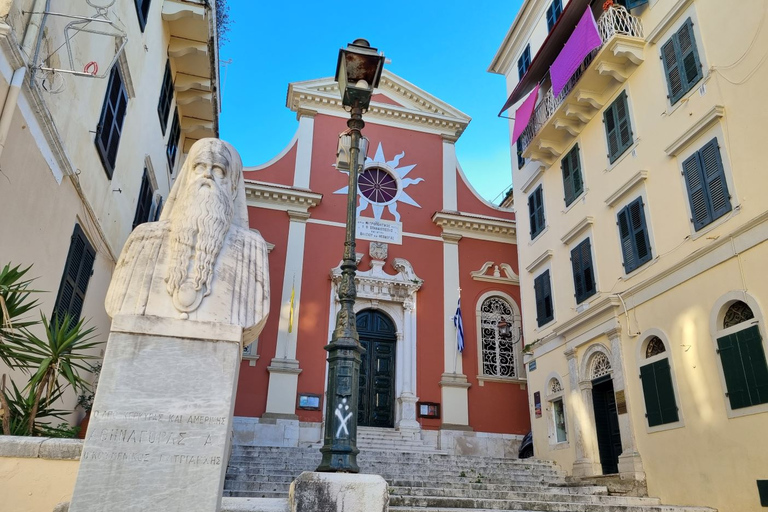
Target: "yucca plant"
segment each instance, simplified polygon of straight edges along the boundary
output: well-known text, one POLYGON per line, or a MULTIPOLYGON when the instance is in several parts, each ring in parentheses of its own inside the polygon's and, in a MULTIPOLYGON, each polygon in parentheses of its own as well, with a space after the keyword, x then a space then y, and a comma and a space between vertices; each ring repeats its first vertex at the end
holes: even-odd
POLYGON ((54 431, 60 431, 60 427, 53 427, 47 422, 39 421, 43 418, 55 418, 62 421, 69 411, 52 408, 52 404, 61 398, 61 392, 46 397, 43 403, 39 405, 33 427, 30 432, 30 416, 35 400, 35 393, 31 390, 24 392, 17 387, 15 383, 11 382, 11 389, 5 389, 5 379, 3 379, 3 386, 0 392, 0 399, 3 409, 2 433, 6 435, 29 436, 43 435, 48 436, 54 431))
POLYGON ((23 269, 19 266, 11 267, 9 262, 0 271, 0 343, 19 329, 33 325, 37 321, 25 321, 22 317, 31 310, 38 306, 38 301, 32 297, 32 293, 39 293, 39 291, 30 289, 29 287, 34 278, 24 278, 31 266, 23 269))
POLYGON ((94 341, 94 328, 85 326, 84 320, 75 321, 68 313, 62 317, 56 316, 50 322, 42 313, 40 322, 46 335, 41 339, 26 327, 19 329, 18 333, 8 336, 0 349, 3 354, 2 359, 10 362, 10 366, 21 370, 30 376, 27 384, 22 392, 32 392, 33 399, 30 405, 27 430, 31 436, 35 430, 35 422, 41 406, 50 406, 67 388, 72 387, 75 392, 90 390, 89 384, 82 375, 89 373, 90 365, 86 362, 98 357, 87 352, 99 345, 100 341, 94 341))

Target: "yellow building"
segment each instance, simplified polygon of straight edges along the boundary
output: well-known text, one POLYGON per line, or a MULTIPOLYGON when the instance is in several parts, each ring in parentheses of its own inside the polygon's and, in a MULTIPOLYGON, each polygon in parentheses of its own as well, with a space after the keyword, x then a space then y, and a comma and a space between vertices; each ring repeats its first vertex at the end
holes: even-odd
MULTIPOLYGON (((89 319, 104 341, 111 325, 104 309, 104 299, 116 260, 133 226, 156 217, 188 149, 197 138, 218 135, 219 89, 215 6, 206 0, 81 0, 65 2, 38 0, 0 0, 0 219, 0 268, 11 261, 14 265, 33 266, 29 274, 37 277, 32 288, 48 292, 40 295, 40 311, 50 318, 55 311, 89 319)), ((74 409, 75 395, 71 394, 62 408, 74 409)))
POLYGON ((755 511, 768 502, 768 377, 765 310, 768 305, 768 280, 763 266, 768 258, 768 210, 762 195, 768 188, 768 175, 762 166, 768 107, 763 91, 768 77, 768 31, 764 31, 768 4, 765 0, 624 0, 612 2, 575 0, 526 0, 488 70, 506 76, 511 134, 517 121, 520 138, 512 141, 516 209, 524 331, 535 455, 555 460, 576 477, 617 473, 623 478, 646 481, 649 494, 671 504, 709 505, 723 512, 755 511), (538 85, 537 99, 528 121, 524 104, 538 85))

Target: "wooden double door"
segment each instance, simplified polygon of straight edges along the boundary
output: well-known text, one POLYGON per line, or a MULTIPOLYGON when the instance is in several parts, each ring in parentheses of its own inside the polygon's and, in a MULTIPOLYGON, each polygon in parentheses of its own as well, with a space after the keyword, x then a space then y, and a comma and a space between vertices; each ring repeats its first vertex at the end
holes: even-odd
POLYGON ((596 430, 600 460, 604 475, 618 473, 618 459, 622 451, 621 437, 616 403, 612 378, 606 376, 592 381, 592 392, 596 430))
POLYGON ((395 369, 396 331, 393 323, 386 315, 376 310, 367 309, 356 313, 356 323, 360 342, 365 351, 362 358, 359 376, 358 426, 366 426, 390 428, 394 426, 395 386, 395 369))

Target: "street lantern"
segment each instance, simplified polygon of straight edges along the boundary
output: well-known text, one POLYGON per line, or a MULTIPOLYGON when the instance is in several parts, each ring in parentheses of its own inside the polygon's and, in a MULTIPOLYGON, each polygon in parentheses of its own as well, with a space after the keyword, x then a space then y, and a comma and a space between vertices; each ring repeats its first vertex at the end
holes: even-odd
POLYGON ((511 328, 511 324, 502 317, 499 321, 497 325, 499 336, 503 339, 510 339, 512 336, 511 328))
POLYGON ((350 118, 347 123, 348 129, 340 135, 337 152, 337 168, 349 171, 344 252, 341 267, 341 280, 338 287, 339 310, 330 343, 324 347, 328 354, 328 374, 324 436, 321 450, 322 460, 316 471, 358 473, 359 469, 355 458, 359 452, 356 444, 360 363, 364 350, 359 342, 354 307, 357 294, 355 285, 356 263, 355 244, 358 173, 363 169, 368 144, 361 134, 364 123, 361 115, 368 108, 374 89, 378 86, 385 58, 364 39, 358 39, 339 52, 336 76, 340 91, 343 106, 349 108, 350 118))
POLYGON ((339 85, 343 106, 351 108, 357 106, 364 110, 368 108, 373 91, 379 84, 385 58, 377 52, 377 48, 372 48, 366 39, 357 39, 348 45, 346 49, 340 49, 335 78, 339 85))

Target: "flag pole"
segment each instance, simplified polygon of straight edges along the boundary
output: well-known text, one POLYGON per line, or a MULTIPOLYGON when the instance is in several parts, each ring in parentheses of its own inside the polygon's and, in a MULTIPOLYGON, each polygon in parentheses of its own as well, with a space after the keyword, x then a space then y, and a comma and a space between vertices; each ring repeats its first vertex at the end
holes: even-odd
MULTIPOLYGON (((459 325, 457 322, 456 317, 460 314, 460 310, 457 306, 457 311, 454 316, 455 332, 455 338, 454 367, 453 374, 456 375, 457 366, 457 362, 459 351, 458 347, 459 337, 459 325)), ((457 303, 460 304, 460 297, 461 289, 460 287, 457 289, 458 293, 458 299, 457 303)))

